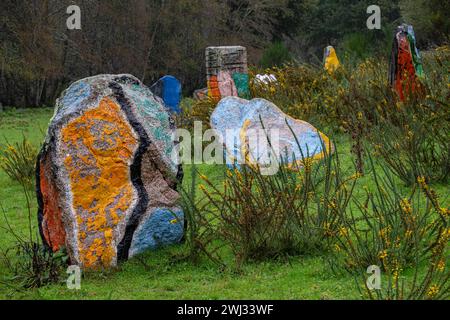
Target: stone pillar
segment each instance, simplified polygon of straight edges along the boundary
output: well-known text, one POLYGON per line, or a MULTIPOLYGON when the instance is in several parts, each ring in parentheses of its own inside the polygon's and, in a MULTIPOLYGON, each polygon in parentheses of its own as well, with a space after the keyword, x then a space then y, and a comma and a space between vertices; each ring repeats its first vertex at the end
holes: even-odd
POLYGON ((239 46, 222 46, 220 47, 210 47, 206 48, 206 66, 208 89, 208 96, 217 101, 226 96, 238 96, 244 98, 250 98, 248 70, 247 61, 247 52, 245 47, 239 46))
POLYGON ((389 80, 390 84, 396 91, 401 101, 405 100, 405 95, 408 95, 412 93, 423 93, 423 89, 421 89, 420 80, 424 75, 421 57, 419 51, 416 46, 415 34, 412 25, 403 24, 397 27, 394 37, 391 53, 389 73, 389 80))

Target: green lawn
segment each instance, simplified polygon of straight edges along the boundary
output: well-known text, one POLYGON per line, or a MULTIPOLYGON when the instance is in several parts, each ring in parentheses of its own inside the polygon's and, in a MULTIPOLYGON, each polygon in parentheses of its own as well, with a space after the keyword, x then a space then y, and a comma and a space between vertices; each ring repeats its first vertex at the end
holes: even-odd
MULTIPOLYGON (((64 282, 32 290, 17 291, 0 283, 0 299, 18 298, 37 299, 357 299, 361 296, 356 288, 354 278, 350 276, 334 276, 320 257, 293 257, 288 260, 249 264, 245 265, 239 274, 231 270, 222 271, 206 260, 196 265, 186 262, 171 263, 173 254, 185 248, 181 245, 145 253, 140 260, 134 259, 122 264, 115 270, 109 272, 85 274, 83 278, 80 291, 68 290, 64 282)), ((47 109, 35 110, 0 112, 0 143, 20 141, 23 133, 37 147, 42 141, 53 110, 47 109)), ((25 210, 25 200, 20 186, 11 180, 0 170, 0 202, 6 212, 7 218, 16 231, 25 234, 28 222, 25 210)), ((338 145, 344 170, 352 169, 352 163, 349 144, 344 136, 330 136, 338 145)), ((0 219, 0 248, 3 252, 14 244, 13 236, 3 228, 6 224, 3 215, 0 219)), ((218 177, 212 181, 220 182, 223 168, 216 166, 200 165, 200 171, 210 177, 218 177)), ((444 199, 443 204, 447 203, 447 185, 433 186, 444 199)), ((363 177, 359 183, 360 187, 371 184, 370 177, 363 177)), ((0 263, 0 277, 8 276, 4 265, 0 263)), ((185 184, 189 183, 189 167, 185 167, 185 184)), ((356 193, 362 195, 362 187, 356 193)), ((33 223, 37 220, 34 216, 33 223)))

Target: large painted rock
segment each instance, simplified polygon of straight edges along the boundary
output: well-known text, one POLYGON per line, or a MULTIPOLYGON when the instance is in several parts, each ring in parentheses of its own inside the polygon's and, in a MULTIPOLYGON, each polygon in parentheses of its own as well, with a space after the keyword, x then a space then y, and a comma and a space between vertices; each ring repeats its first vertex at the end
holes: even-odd
POLYGON ((178 242, 183 236, 184 216, 178 205, 179 193, 175 190, 182 177, 182 171, 174 152, 178 145, 173 141, 174 123, 162 101, 132 75, 100 75, 74 82, 56 102, 55 113, 51 121, 45 142, 39 155, 37 166, 37 190, 39 227, 44 243, 54 251, 65 247, 72 263, 87 269, 114 267, 118 262, 147 249, 178 242))
POLYGON ((160 79, 154 84, 149 88, 153 93, 163 99, 164 103, 169 109, 170 111, 178 114, 181 112, 180 105, 182 94, 182 87, 180 81, 173 76, 167 75, 160 79))
POLYGON ((405 92, 407 93, 416 92, 419 83, 418 80, 423 77, 423 68, 420 53, 416 46, 415 34, 412 26, 405 24, 400 25, 395 32, 391 54, 389 76, 390 85, 395 89, 398 94, 400 99, 404 101, 405 92))
POLYGON ((332 147, 328 138, 307 122, 295 119, 285 114, 275 105, 269 101, 259 98, 247 100, 236 97, 227 97, 220 101, 210 118, 211 127, 216 130, 219 139, 225 146, 228 164, 256 163, 264 165, 271 161, 268 155, 271 149, 276 155, 278 162, 289 165, 298 164, 302 165, 305 159, 319 159, 332 152, 332 147))
POLYGON ((222 46, 220 47, 210 47, 206 48, 206 64, 208 91, 208 96, 217 101, 224 97, 231 96, 238 96, 244 98, 248 98, 250 95, 246 48, 241 46, 222 46))
POLYGON ((330 74, 334 73, 340 66, 340 63, 335 50, 333 46, 327 46, 324 51, 324 69, 330 74))

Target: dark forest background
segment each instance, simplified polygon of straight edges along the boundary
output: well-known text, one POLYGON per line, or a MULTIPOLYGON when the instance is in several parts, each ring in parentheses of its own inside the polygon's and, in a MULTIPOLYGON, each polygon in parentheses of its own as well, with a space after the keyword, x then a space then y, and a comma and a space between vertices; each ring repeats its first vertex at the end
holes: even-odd
POLYGON ((131 73, 149 85, 165 74, 172 74, 182 81, 185 94, 190 94, 194 89, 205 87, 204 62, 204 50, 209 45, 245 45, 248 50, 250 63, 268 67, 292 60, 317 64, 321 63, 323 47, 331 44, 335 46, 341 59, 349 63, 368 56, 380 54, 388 55, 395 26, 405 21, 415 27, 419 48, 424 49, 447 42, 450 29, 450 1, 436 0, 360 0, 259 0, 132 0, 128 1, 106 0, 79 0, 75 1, 53 0, 0 0, 0 104, 19 107, 51 106, 58 95, 70 82, 85 77, 102 73, 131 73), (66 8, 71 4, 80 5, 82 17, 82 30, 68 30, 66 26, 66 8), (366 26, 367 15, 366 10, 370 4, 380 5, 382 12, 382 30, 368 30, 366 26))

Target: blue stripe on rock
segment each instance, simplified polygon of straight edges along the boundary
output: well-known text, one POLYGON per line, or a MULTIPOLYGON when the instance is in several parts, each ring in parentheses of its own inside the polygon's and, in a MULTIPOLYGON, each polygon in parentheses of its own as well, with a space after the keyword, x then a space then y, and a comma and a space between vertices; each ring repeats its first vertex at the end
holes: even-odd
POLYGON ((176 209, 172 210, 165 208, 156 208, 151 214, 146 217, 144 217, 145 221, 141 221, 140 225, 135 231, 129 252, 130 257, 143 252, 148 249, 155 249, 162 246, 180 242, 183 236, 184 226, 184 215, 181 209, 176 209))

